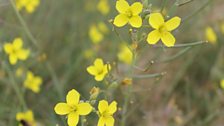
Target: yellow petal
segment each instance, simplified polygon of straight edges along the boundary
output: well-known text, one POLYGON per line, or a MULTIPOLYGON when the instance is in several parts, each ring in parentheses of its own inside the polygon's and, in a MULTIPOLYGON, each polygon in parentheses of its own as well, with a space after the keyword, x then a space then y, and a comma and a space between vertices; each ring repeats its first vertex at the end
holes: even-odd
POLYGON ((114 101, 109 105, 109 112, 110 114, 114 114, 117 110, 117 103, 118 102, 114 101))
POLYGON ((60 103, 56 104, 56 105, 54 109, 55 112, 60 115, 65 115, 71 112, 72 110, 70 106, 68 104, 64 103, 60 103))
POLYGON ((125 13, 127 9, 131 8, 130 7, 127 1, 123 0, 118 0, 116 3, 116 8, 119 13, 125 13))
POLYGON ((223 90, 224 90, 224 80, 221 80, 220 85, 223 90))
POLYGON ((22 60, 26 60, 28 57, 30 52, 31 51, 22 49, 17 51, 17 55, 18 59, 22 60))
POLYGON ((133 16, 129 21, 129 22, 131 25, 132 26, 136 28, 138 28, 142 26, 142 18, 139 16, 133 16))
POLYGON ((143 8, 143 6, 140 2, 136 2, 131 5, 131 10, 133 15, 137 15, 141 13, 143 8))
POLYGON ((97 69, 93 66, 89 66, 87 69, 88 73, 92 75, 97 75, 98 73, 97 69))
POLYGON ((106 126, 114 126, 114 122, 115 122, 114 118, 111 116, 110 116, 106 118, 106 126))
POLYGON ((150 14, 149 20, 149 24, 155 29, 159 29, 160 26, 164 24, 164 19, 161 13, 154 13, 150 14))
POLYGON ((177 17, 173 17, 172 19, 168 20, 165 24, 167 30, 170 31, 174 30, 175 29, 179 26, 181 22, 181 18, 177 17))
POLYGON ((4 51, 8 54, 12 53, 13 52, 13 48, 12 44, 8 43, 7 43, 5 44, 4 45, 4 51))
POLYGON ((92 110, 92 106, 88 103, 80 103, 79 105, 78 103, 77 110, 79 115, 88 115, 92 110))
MULTIPOLYGON (((116 16, 114 20, 113 24, 118 27, 121 27, 128 23, 128 19, 129 20, 127 16, 124 14, 120 14, 116 16)), ((121 0, 119 0, 119 1, 120 1, 121 0)), ((124 0, 122 0, 122 1, 123 1, 124 0)))
POLYGON ((166 32, 162 33, 162 34, 161 38, 163 43, 168 47, 170 47, 174 46, 175 42, 175 39, 173 35, 169 32, 166 32))
POLYGON ((206 34, 206 38, 210 43, 215 44, 216 44, 217 40, 217 37, 215 32, 212 27, 207 27, 206 29, 205 36, 206 34))
POLYGON ((96 81, 102 81, 104 79, 105 75, 106 74, 98 74, 100 75, 96 75, 95 78, 96 81))
POLYGON ((66 101, 68 105, 73 106, 78 104, 79 103, 80 95, 75 89, 73 89, 69 91, 66 97, 66 101))
POLYGON ((104 66, 103 60, 99 58, 97 58, 94 62, 95 67, 96 66, 100 66, 100 67, 104 66))
POLYGON ((100 117, 98 122, 97 126, 105 126, 106 120, 106 118, 102 117, 100 117))
POLYGON ((108 107, 108 102, 104 100, 101 100, 99 103, 98 108, 100 113, 102 113, 106 111, 108 107))
POLYGON ((76 126, 77 125, 79 121, 79 117, 78 113, 74 112, 72 112, 68 114, 68 118, 67 122, 69 126, 76 126))
POLYGON ((22 48, 23 42, 21 38, 16 38, 13 42, 13 48, 17 50, 21 48, 22 48))
POLYGON ((160 40, 161 36, 160 32, 157 30, 155 30, 153 31, 148 34, 147 41, 149 44, 155 44, 160 40))
POLYGON ((9 58, 10 64, 15 65, 17 62, 17 56, 13 54, 9 56, 9 58))

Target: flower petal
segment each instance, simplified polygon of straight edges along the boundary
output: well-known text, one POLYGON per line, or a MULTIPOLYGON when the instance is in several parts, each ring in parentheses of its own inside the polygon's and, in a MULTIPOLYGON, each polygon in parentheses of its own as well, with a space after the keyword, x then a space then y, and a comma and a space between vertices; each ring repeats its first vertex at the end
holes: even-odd
POLYGON ((175 29, 179 26, 181 22, 181 18, 177 17, 173 17, 172 19, 168 20, 165 24, 167 30, 170 31, 174 30, 175 29))
POLYGON ((92 110, 92 106, 88 103, 80 103, 79 105, 78 103, 77 110, 79 115, 88 115, 92 110))
POLYGON ((114 118, 111 116, 110 116, 106 118, 106 126, 114 126, 114 122, 115 122, 114 118))
POLYGON ((13 48, 12 44, 8 43, 7 43, 5 44, 4 45, 4 51, 8 54, 12 53, 13 52, 13 48))
POLYGON ((173 35, 169 32, 166 32, 162 33, 162 34, 161 38, 163 43, 168 47, 174 46, 175 42, 175 39, 173 35))
POLYGON ((138 28, 142 26, 142 18, 139 16, 133 16, 129 21, 129 22, 131 25, 132 26, 136 28, 138 28))
POLYGON ((68 118, 67 122, 69 126, 76 126, 77 125, 79 121, 79 117, 78 113, 74 112, 72 112, 68 114, 68 118))
POLYGON ((164 24, 164 19, 161 13, 154 13, 150 14, 149 20, 149 24, 155 29, 159 29, 160 26, 164 24))
POLYGON ((116 8, 119 13, 125 13, 127 9, 129 9, 130 6, 129 5, 127 1, 123 0, 118 0, 116 3, 116 8))
MULTIPOLYGON (((121 27, 128 23, 128 19, 129 20, 127 16, 124 14, 120 14, 116 16, 114 20, 113 24, 118 27, 121 27)), ((120 1, 121 0, 119 0, 119 1, 120 1)), ((124 0, 122 0, 122 1, 123 1, 124 0)))
POLYGON ((137 15, 141 13, 143 8, 143 6, 140 2, 136 2, 131 5, 131 10, 133 15, 137 15))
POLYGON ((58 114, 61 115, 65 115, 71 112, 72 110, 70 106, 68 104, 64 103, 60 103, 56 104, 56 106, 54 107, 54 111, 58 114))
POLYGON ((102 117, 100 117, 98 122, 97 126, 105 126, 106 120, 106 118, 102 117))
POLYGON ((108 102, 105 100, 101 100, 99 103, 98 108, 100 113, 103 113, 105 110, 106 112, 106 110, 108 107, 108 102))
POLYGON ((102 81, 104 79, 105 75, 106 74, 98 74, 100 75, 96 75, 95 78, 96 81, 102 81))
POLYGON ((157 30, 155 30, 153 31, 148 34, 147 41, 149 44, 155 44, 160 40, 161 36, 160 32, 157 30))
POLYGON ((28 50, 20 49, 19 51, 18 49, 16 56, 17 54, 17 57, 21 60, 26 60, 28 58, 30 51, 28 50))
POLYGON ((17 59, 18 60, 16 55, 12 54, 9 56, 9 60, 10 64, 15 65, 17 63, 17 59))
POLYGON ((73 90, 69 91, 66 97, 66 101, 68 105, 73 106, 78 104, 79 103, 80 95, 75 89, 71 89, 73 90))
POLYGON ((109 105, 109 112, 110 114, 114 114, 117 110, 117 103, 118 102, 114 101, 109 105))
POLYGON ((99 58, 97 58, 94 62, 94 66, 97 67, 102 68, 104 65, 103 60, 99 58))
POLYGON ((88 73, 92 75, 97 75, 98 74, 97 69, 93 66, 89 66, 87 69, 88 73))
POLYGON ((14 49, 18 49, 22 48, 23 42, 21 38, 17 38, 13 41, 13 45, 14 49))

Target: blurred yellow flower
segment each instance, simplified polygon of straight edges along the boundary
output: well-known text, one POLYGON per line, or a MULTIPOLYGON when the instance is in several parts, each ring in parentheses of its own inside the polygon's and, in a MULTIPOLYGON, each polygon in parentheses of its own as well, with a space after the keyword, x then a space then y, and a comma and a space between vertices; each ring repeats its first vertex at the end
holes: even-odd
POLYGON ((95 25, 92 25, 90 28, 89 32, 89 36, 93 43, 96 44, 97 44, 103 40, 104 36, 103 35, 98 29, 95 25))
POLYGON ((208 26, 207 28, 206 26, 205 33, 206 39, 212 44, 216 44, 217 42, 217 37, 215 32, 212 27, 208 26))
POLYGON ((100 117, 98 123, 98 125, 96 126, 114 126, 114 125, 115 119, 114 121, 113 115, 117 110, 117 103, 118 102, 114 101, 109 105, 108 106, 108 102, 104 100, 101 100, 99 103, 98 107, 99 111, 99 115, 100 117))
POLYGON ((88 103, 80 103, 80 94, 75 90, 73 89, 69 91, 66 97, 66 103, 63 103, 61 102, 57 104, 56 105, 54 109, 57 114, 60 115, 68 115, 67 118, 67 122, 69 126, 76 126, 78 124, 79 120, 79 115, 88 115, 92 110, 92 106, 88 103))
POLYGON ((40 0, 16 0, 16 6, 18 10, 22 10, 24 7, 28 13, 33 13, 38 6, 39 6, 40 2, 40 0))
POLYGON ((123 62, 127 64, 131 64, 132 62, 133 55, 132 52, 128 46, 127 48, 127 45, 122 44, 120 47, 120 52, 118 54, 118 59, 122 62, 123 62))
POLYGON ((26 80, 24 82, 24 87, 31 90, 35 93, 38 93, 40 90, 40 85, 42 85, 42 78, 38 76, 34 76, 32 72, 30 71, 28 71, 26 76, 26 80))
POLYGON ((164 18, 162 14, 160 13, 151 13, 149 19, 149 24, 156 30, 154 30, 148 34, 147 41, 150 44, 155 44, 161 39, 164 44, 168 47, 170 47, 174 46, 176 39, 175 41, 175 37, 170 33, 179 26, 181 22, 181 18, 177 17, 174 17, 169 20, 166 22, 165 23, 164 18))
POLYGON ((93 58, 93 57, 95 53, 92 49, 87 49, 85 50, 84 50, 83 54, 86 59, 88 59, 93 58))
POLYGON ((24 126, 24 123, 28 125, 26 126, 36 126, 36 121, 35 123, 33 112, 30 110, 29 110, 25 112, 20 112, 16 114, 16 120, 20 122, 19 125, 20 126, 24 126))
POLYGON ((20 68, 17 68, 16 72, 16 76, 19 77, 21 77, 23 74, 25 70, 23 67, 18 67, 20 68))
POLYGON ((123 0, 118 0, 116 3, 116 8, 117 10, 120 14, 115 17, 114 21, 114 25, 118 27, 121 27, 127 24, 127 22, 128 24, 129 22, 132 27, 138 28, 142 26, 142 18, 138 15, 142 12, 143 8, 143 5, 139 2, 137 2, 133 3, 130 7, 127 1, 123 0))
POLYGON ((5 53, 9 55, 9 60, 10 64, 14 65, 16 64, 18 60, 26 60, 28 57, 30 53, 31 52, 27 49, 23 49, 23 42, 21 38, 17 38, 11 43, 5 43, 4 45, 4 49, 5 53))
POLYGON ((95 80, 98 81, 102 81, 107 74, 110 70, 111 68, 110 64, 104 64, 103 60, 99 58, 97 58, 94 62, 94 64, 88 67, 87 68, 88 73, 94 76, 95 76, 95 80))
POLYGON ((222 81, 221 79, 220 85, 223 90, 224 90, 224 78, 222 81))
POLYGON ((104 22, 100 22, 99 21, 98 26, 99 31, 103 33, 104 34, 108 34, 109 30, 105 23, 104 22))
POLYGON ((99 0, 98 4, 97 5, 98 12, 99 11, 102 13, 100 14, 107 15, 109 13, 110 9, 109 3, 108 0, 99 0))

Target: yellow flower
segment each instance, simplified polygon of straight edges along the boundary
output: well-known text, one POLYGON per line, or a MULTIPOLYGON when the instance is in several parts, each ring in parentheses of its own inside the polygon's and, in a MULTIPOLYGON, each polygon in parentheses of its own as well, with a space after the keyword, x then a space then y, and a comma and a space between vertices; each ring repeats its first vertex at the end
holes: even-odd
POLYGON ((114 25, 118 27, 121 27, 128 23, 133 27, 138 28, 142 26, 142 18, 138 15, 142 12, 143 8, 143 5, 139 2, 137 2, 133 3, 130 7, 127 1, 123 0, 118 0, 116 3, 116 8, 117 10, 120 14, 115 17, 114 21, 114 25))
POLYGON ((109 30, 104 22, 100 22, 99 21, 98 26, 99 31, 103 33, 103 34, 107 34, 109 31, 109 30))
POLYGON ((148 34, 147 41, 150 44, 155 44, 161 39, 164 44, 168 47, 174 46, 175 42, 176 41, 174 36, 170 33, 179 26, 181 22, 181 18, 177 17, 174 17, 166 22, 165 23, 164 18, 161 13, 151 13, 149 19, 149 23, 152 27, 152 28, 156 30, 154 30, 148 34))
POLYGON ((207 28, 206 26, 205 35, 207 40, 212 44, 216 44, 217 42, 217 37, 215 32, 214 31, 212 27, 208 26, 207 28))
POLYGON ((66 97, 66 103, 61 103, 63 102, 56 104, 56 105, 54 109, 57 114, 60 115, 68 115, 67 117, 67 119, 68 117, 67 122, 69 126, 76 126, 78 124, 79 120, 79 115, 88 115, 92 110, 92 106, 88 103, 80 103, 80 94, 75 90, 73 89, 69 91, 66 97))
POLYGON ((106 15, 108 14, 110 10, 110 6, 109 5, 108 0, 100 0, 97 5, 97 8, 99 12, 100 10, 101 14, 106 15))
POLYGON ((30 13, 34 12, 34 11, 36 8, 40 3, 40 1, 38 0, 16 0, 16 6, 18 10, 22 10, 24 7, 28 13, 30 13))
POLYGON ((113 115, 117 110, 117 103, 118 102, 114 101, 109 105, 108 106, 108 102, 104 100, 101 100, 99 103, 98 107, 99 111, 99 115, 100 117, 98 123, 98 125, 96 126, 114 126, 114 125, 115 119, 114 121, 113 115))
POLYGON ((31 52, 27 49, 24 49, 22 48, 23 44, 23 42, 21 38, 17 38, 15 39, 14 39, 13 43, 8 43, 4 44, 4 49, 5 53, 9 55, 9 60, 10 64, 14 65, 16 64, 18 60, 26 60, 28 57, 30 53, 31 52))
POLYGON ((21 123, 25 123, 28 124, 30 126, 36 126, 36 121, 35 123, 33 112, 30 110, 29 110, 25 112, 20 112, 16 114, 16 120, 20 122, 19 126, 25 126, 21 123))
POLYGON ((133 55, 131 50, 125 45, 121 45, 120 50, 120 52, 118 54, 118 59, 122 62, 126 63, 127 64, 131 64, 132 62, 133 55))
POLYGON ((40 86, 42 83, 42 78, 38 76, 34 76, 32 72, 30 71, 28 71, 26 76, 26 80, 24 82, 24 87, 29 89, 33 91, 34 93, 38 93, 40 90, 40 86))
POLYGON ((103 40, 104 36, 103 35, 98 29, 95 25, 92 25, 90 28, 89 32, 89 36, 93 43, 96 44, 97 44, 103 40))
POLYGON ((91 49, 87 49, 85 50, 84 50, 83 54, 86 59, 90 59, 90 58, 94 57, 95 52, 93 52, 95 51, 91 49))
POLYGON ((222 81, 221 79, 220 85, 223 90, 224 90, 224 78, 222 81))
POLYGON ((21 77, 25 71, 26 70, 22 67, 18 67, 20 68, 17 68, 16 72, 16 76, 19 77, 21 77))
POLYGON ((94 76, 95 76, 95 80, 98 81, 102 81, 109 71, 110 71, 111 67, 109 64, 104 64, 102 59, 98 58, 94 61, 94 65, 92 65, 88 67, 87 68, 88 73, 94 76))

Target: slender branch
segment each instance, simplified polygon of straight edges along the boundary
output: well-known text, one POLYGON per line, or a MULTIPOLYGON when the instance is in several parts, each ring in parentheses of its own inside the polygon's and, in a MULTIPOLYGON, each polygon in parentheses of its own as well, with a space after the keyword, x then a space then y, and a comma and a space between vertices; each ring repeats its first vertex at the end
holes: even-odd
POLYGON ((181 44, 177 44, 171 47, 167 47, 163 45, 155 45, 151 47, 160 48, 176 48, 189 47, 200 45, 208 43, 208 41, 196 41, 198 42, 187 43, 181 44))

